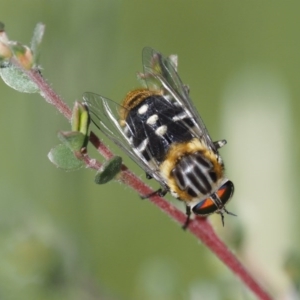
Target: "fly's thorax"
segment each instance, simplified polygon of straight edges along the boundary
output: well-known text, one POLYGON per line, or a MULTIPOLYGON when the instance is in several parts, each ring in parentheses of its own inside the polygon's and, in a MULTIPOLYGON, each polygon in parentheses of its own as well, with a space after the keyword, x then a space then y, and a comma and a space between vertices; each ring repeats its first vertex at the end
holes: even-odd
POLYGON ((128 92, 126 96, 121 105, 121 107, 119 113, 120 117, 120 121, 119 121, 121 126, 125 126, 127 117, 129 112, 135 107, 139 105, 141 103, 146 99, 154 95, 161 95, 161 92, 157 91, 157 92, 142 88, 143 89, 138 89, 128 92))
POLYGON ((141 160, 149 166, 151 173, 159 172, 159 166, 164 160, 171 146, 175 144, 188 142, 192 140, 194 135, 192 129, 195 125, 193 121, 181 106, 177 105, 174 101, 168 99, 159 93, 146 90, 140 90, 130 94, 124 102, 124 106, 129 107, 128 110, 124 107, 122 112, 122 118, 126 117, 126 119, 121 119, 120 123, 123 128, 123 132, 132 149, 141 160), (149 165, 153 161, 153 167, 149 165))
POLYGON ((174 144, 169 150, 164 161, 160 166, 160 171, 162 176, 165 180, 170 189, 172 195, 184 201, 189 202, 199 201, 216 191, 224 179, 224 166, 220 156, 215 153, 206 146, 201 140, 195 138, 188 142, 174 144))

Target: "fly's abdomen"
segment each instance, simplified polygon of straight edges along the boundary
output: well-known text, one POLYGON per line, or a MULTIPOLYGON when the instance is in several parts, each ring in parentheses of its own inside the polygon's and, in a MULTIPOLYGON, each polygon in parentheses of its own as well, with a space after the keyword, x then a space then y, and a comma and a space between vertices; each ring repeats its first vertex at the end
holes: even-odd
POLYGON ((184 201, 189 202, 199 199, 201 199, 215 191, 223 179, 223 164, 219 156, 218 156, 205 146, 206 145, 197 138, 194 138, 190 141, 185 143, 173 144, 166 156, 166 158, 160 169, 161 173, 170 189, 171 193, 176 197, 184 201))
POLYGON ((187 155, 181 158, 176 165, 172 171, 172 176, 176 183, 177 187, 188 195, 193 198, 198 198, 202 196, 210 194, 217 182, 218 177, 214 167, 213 163, 205 158, 200 152, 195 152, 195 153, 187 155))

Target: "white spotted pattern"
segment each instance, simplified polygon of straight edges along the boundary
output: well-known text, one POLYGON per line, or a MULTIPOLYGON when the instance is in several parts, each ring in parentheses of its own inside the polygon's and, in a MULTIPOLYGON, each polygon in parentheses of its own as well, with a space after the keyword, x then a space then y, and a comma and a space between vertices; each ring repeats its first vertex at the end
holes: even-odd
POLYGON ((147 137, 146 139, 142 141, 136 149, 137 151, 141 153, 142 152, 145 150, 148 144, 149 140, 147 137))
POLYGON ((146 104, 142 105, 138 110, 138 113, 141 115, 146 113, 148 109, 148 105, 146 104))
POLYGON ((147 119, 146 123, 150 125, 154 125, 157 121, 158 120, 158 116, 159 115, 155 114, 151 116, 147 119))
POLYGON ((163 136, 167 131, 167 126, 165 125, 163 125, 159 127, 155 130, 156 135, 161 136, 163 136))
POLYGON ((186 112, 184 111, 182 111, 182 112, 174 116, 172 119, 174 122, 182 120, 186 118, 187 116, 186 112))

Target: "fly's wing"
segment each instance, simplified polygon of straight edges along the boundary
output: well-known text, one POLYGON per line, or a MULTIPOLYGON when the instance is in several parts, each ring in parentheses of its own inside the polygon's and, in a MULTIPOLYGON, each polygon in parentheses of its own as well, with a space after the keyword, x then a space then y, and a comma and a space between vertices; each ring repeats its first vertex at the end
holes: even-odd
POLYGON ((115 102, 111 100, 96 94, 88 92, 83 94, 84 103, 88 108, 91 119, 94 124, 111 140, 118 146, 140 166, 145 172, 160 181, 159 175, 155 173, 155 170, 151 169, 144 158, 132 147, 129 138, 125 134, 123 128, 119 123, 119 114, 120 108, 125 109, 115 102))
POLYGON ((217 153, 217 150, 207 130, 205 125, 188 95, 188 87, 183 84, 177 72, 177 63, 174 59, 174 56, 166 58, 160 53, 151 48, 147 47, 143 49, 143 59, 144 73, 140 76, 145 80, 149 90, 162 90, 165 95, 167 96, 166 99, 170 98, 175 100, 187 113, 195 123, 196 129, 195 133, 198 138, 205 142, 207 146, 217 153))

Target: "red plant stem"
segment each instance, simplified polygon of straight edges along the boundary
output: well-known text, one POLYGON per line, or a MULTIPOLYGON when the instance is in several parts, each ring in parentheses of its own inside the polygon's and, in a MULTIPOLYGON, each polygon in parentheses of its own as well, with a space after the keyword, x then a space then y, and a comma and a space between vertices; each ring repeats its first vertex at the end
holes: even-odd
POLYGON ((189 230, 196 236, 209 248, 231 269, 233 273, 237 275, 259 299, 268 300, 272 299, 268 293, 258 284, 236 257, 218 237, 215 233, 211 226, 206 219, 197 218, 198 222, 194 222, 189 225, 189 230), (202 230, 198 230, 200 226, 202 230))
POLYGON ((114 155, 99 139, 94 133, 94 132, 91 131, 90 134, 90 138, 89 136, 90 141, 95 147, 102 156, 106 159, 110 159, 115 156, 114 155))
MULTIPOLYGON (((233 273, 240 278, 257 297, 258 299, 265 300, 270 300, 272 299, 254 279, 248 272, 235 256, 219 238, 215 233, 211 225, 206 218, 197 217, 191 221, 187 229, 189 231, 201 241, 213 252, 218 256, 221 261, 231 269, 233 273)), ((46 101, 53 105, 70 121, 72 114, 71 110, 46 82, 37 70, 23 70, 17 62, 12 61, 24 71, 33 82, 39 87, 41 95, 46 99, 46 101)), ((152 194, 153 190, 130 171, 127 167, 123 165, 122 170, 118 179, 135 190, 142 195, 152 194)), ((163 198, 156 195, 149 198, 150 201, 158 207, 165 213, 182 225, 186 222, 186 215, 175 207, 169 202, 163 198)), ((90 134, 90 141, 106 159, 112 158, 114 155, 99 139, 92 131, 90 134)), ((88 167, 98 170, 102 165, 94 159, 91 159, 88 155, 84 155, 83 159, 88 167)))
POLYGON ((41 95, 47 102, 53 105, 70 121, 72 116, 72 112, 70 108, 68 106, 56 93, 48 84, 40 74, 39 71, 30 69, 32 70, 30 70, 26 72, 30 79, 39 87, 41 95))

